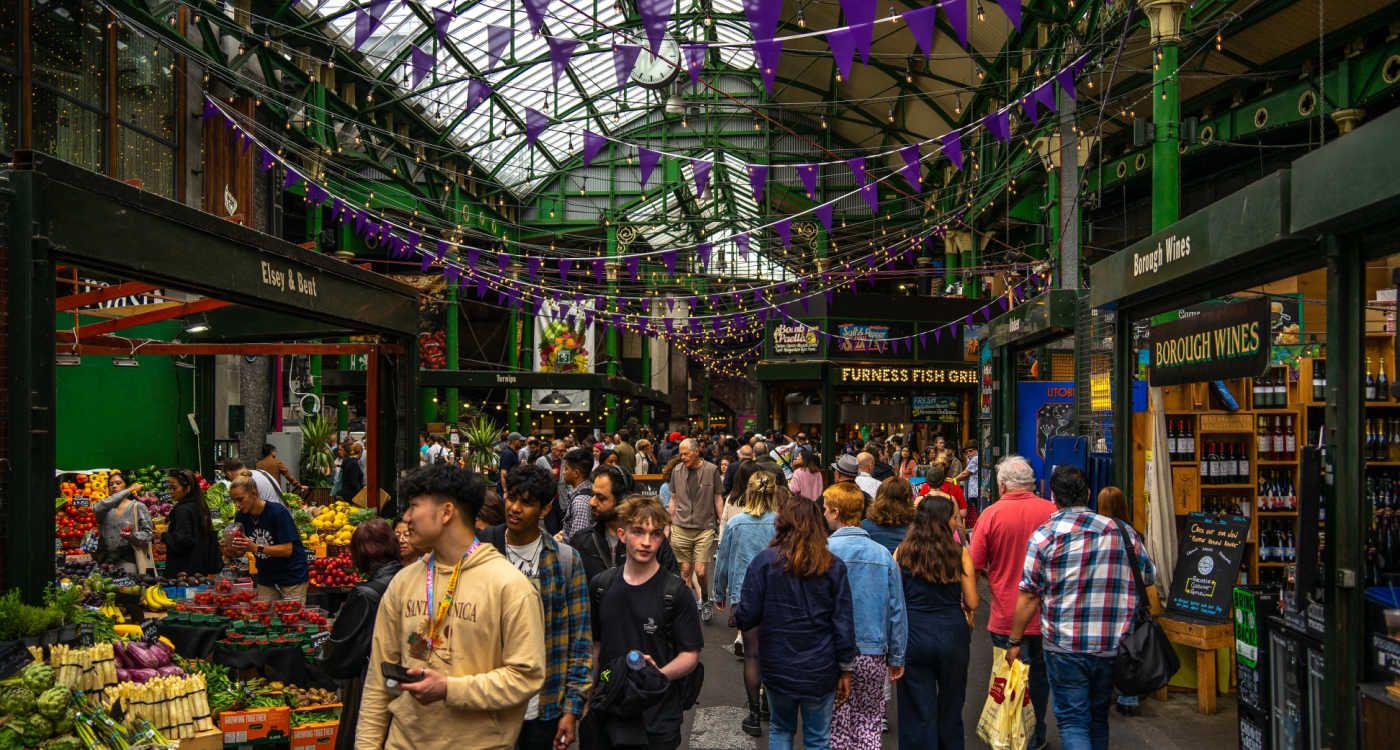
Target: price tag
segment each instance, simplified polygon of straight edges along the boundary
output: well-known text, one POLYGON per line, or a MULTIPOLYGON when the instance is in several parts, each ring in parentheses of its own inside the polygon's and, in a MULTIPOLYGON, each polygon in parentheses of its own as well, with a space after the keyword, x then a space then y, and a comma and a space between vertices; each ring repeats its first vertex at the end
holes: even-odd
POLYGON ((95 626, 91 624, 84 624, 79 627, 79 641, 82 646, 90 646, 94 644, 95 640, 95 626))
POLYGON ((142 639, 147 643, 153 643, 157 641, 159 636, 158 629, 158 621, 153 619, 149 619, 142 622, 141 626, 142 634, 142 639))
POLYGON ((74 496, 72 500, 73 506, 77 509, 85 509, 90 507, 91 503, 90 498, 81 496, 74 496))
POLYGON ((1372 634, 1372 644, 1376 657, 1376 665, 1382 670, 1396 677, 1400 677, 1400 643, 1381 634, 1372 634))
POLYGON ((124 576, 112 580, 111 585, 115 587, 122 587, 135 585, 134 580, 128 576, 124 576))
POLYGON ((312 635, 310 639, 310 644, 313 649, 321 649, 330 639, 331 635, 330 631, 320 631, 312 635))

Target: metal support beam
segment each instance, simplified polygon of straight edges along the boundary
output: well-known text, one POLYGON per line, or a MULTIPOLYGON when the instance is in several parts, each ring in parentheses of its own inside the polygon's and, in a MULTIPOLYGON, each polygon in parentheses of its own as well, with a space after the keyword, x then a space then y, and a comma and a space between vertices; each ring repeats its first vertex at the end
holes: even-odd
POLYGON ((147 312, 82 326, 77 329, 77 336, 79 340, 140 326, 188 316, 230 306, 230 303, 221 300, 204 299, 191 302, 178 304, 147 312))
MULTIPOLYGON (((444 320, 445 353, 448 369, 458 369, 460 365, 459 321, 460 311, 458 304, 458 290, 456 284, 448 284, 445 289, 444 320)), ((445 393, 446 405, 446 420, 452 424, 460 420, 460 391, 456 388, 448 388, 445 393)))
POLYGON ((143 295, 158 289, 155 285, 138 282, 128 282, 112 285, 91 291, 63 296, 57 299, 55 305, 55 311, 62 311, 75 310, 126 297, 143 295))
POLYGON ((1062 90, 1058 92, 1060 118, 1059 190, 1058 201, 1059 209, 1058 226, 1060 267, 1059 272, 1060 288, 1078 289, 1080 254, 1079 232, 1081 211, 1078 154, 1079 143, 1078 134, 1075 128, 1077 115, 1076 100, 1068 96, 1062 90))
POLYGON ((1179 44, 1175 42, 1166 42, 1157 47, 1152 98, 1153 104, 1152 194, 1152 231, 1160 231, 1179 219, 1180 184, 1179 175, 1179 89, 1176 76, 1178 65, 1179 44))

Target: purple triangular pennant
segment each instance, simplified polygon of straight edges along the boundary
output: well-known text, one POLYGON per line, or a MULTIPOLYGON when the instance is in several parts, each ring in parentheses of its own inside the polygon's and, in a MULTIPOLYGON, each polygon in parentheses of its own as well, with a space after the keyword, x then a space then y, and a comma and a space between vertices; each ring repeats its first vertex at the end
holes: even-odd
POLYGON ((580 42, 576 39, 552 37, 546 37, 554 84, 557 86, 559 79, 567 68, 576 48, 580 42))
POLYGON ((530 29, 532 34, 538 34, 541 25, 548 8, 553 0, 523 0, 523 4, 529 21, 530 29))
POLYGON ((944 330, 941 326, 940 328, 934 329, 934 338, 936 343, 941 342, 941 336, 944 330))
POLYGON ((473 247, 467 247, 466 262, 465 269, 473 275, 476 271, 480 256, 480 250, 473 247))
POLYGON ((997 0, 998 5, 1000 6, 1016 30, 1021 31, 1022 11, 1021 0, 997 0))
POLYGON ((796 168, 797 173, 809 199, 815 199, 817 185, 819 166, 818 164, 799 164, 796 168))
POLYGON ((600 151, 607 142, 607 137, 585 130, 583 136, 582 164, 586 168, 600 151))
POLYGON ((849 27, 837 27, 826 33, 825 36, 835 64, 843 80, 849 82, 855 47, 855 40, 853 32, 849 27))
POLYGON ((706 59, 707 45, 703 43, 682 45, 682 53, 685 66, 693 85, 698 84, 698 80, 706 59))
POLYGON ((562 283, 568 283, 568 277, 573 265, 573 261, 568 258, 561 258, 558 262, 559 275, 562 283))
POLYGON ((944 0, 938 5, 949 25, 953 30, 961 48, 967 49, 969 41, 968 30, 969 29, 966 0, 944 0))
POLYGON ((912 144, 901 148, 899 154, 905 165, 901 172, 901 174, 917 192, 922 189, 921 176, 921 156, 918 144, 912 144))
POLYGON ((448 284, 453 286, 457 285, 461 277, 461 269, 454 265, 447 265, 444 269, 444 276, 448 284))
POLYGON ((320 205, 326 201, 329 197, 329 193, 322 187, 313 183, 308 182, 307 189, 307 198, 309 202, 315 205, 320 205))
POLYGON ((527 106, 525 116, 525 129, 527 140, 527 144, 533 145, 543 131, 550 125, 551 121, 548 115, 528 107, 527 106))
MULTIPOLYGON (((666 270, 667 275, 674 275, 677 258, 677 254, 675 250, 669 250, 661 252, 661 258, 666 270)), ((668 304, 674 304, 673 298, 668 298, 668 304)))
POLYGON ((879 214, 879 207, 878 184, 873 182, 862 186, 861 191, 862 196, 869 206, 873 214, 879 214))
MULTIPOLYGON (((708 268, 712 249, 712 243, 708 242, 702 242, 697 245, 696 250, 700 265, 705 268, 708 268)), ((695 306, 692 302, 692 308, 695 306)))
POLYGON ((422 50, 418 46, 414 45, 411 49, 411 65, 410 88, 415 88, 421 82, 433 65, 435 61, 433 55, 422 50))
POLYGON ((641 186, 645 188, 654 169, 658 163, 661 155, 659 152, 645 147, 639 147, 638 153, 640 178, 641 186))
POLYGON ((753 39, 758 40, 771 39, 775 35, 778 21, 782 10, 782 3, 771 0, 743 0, 743 10, 749 22, 753 39))
POLYGON ((692 158, 690 161, 694 176, 696 194, 697 198, 703 195, 708 185, 713 165, 713 162, 692 158))
POLYGON ((626 88, 638 57, 641 51, 641 46, 629 44, 614 44, 613 49, 613 66, 619 90, 626 88))
POLYGON ((1003 109, 994 112, 988 115, 984 119, 984 123, 988 131, 999 142, 1004 143, 1008 141, 1010 137, 1010 114, 1007 110, 1003 109))
POLYGON ((368 13, 357 9, 355 16, 354 33, 352 46, 352 50, 357 50, 366 42, 376 29, 380 26, 381 22, 368 13))
POLYGON ((849 158, 846 162, 853 176, 855 177, 857 185, 863 185, 867 183, 868 179, 866 172, 865 161, 865 156, 849 158))
POLYGON ((782 39, 768 39, 755 42, 753 48, 760 73, 767 93, 771 96, 783 45, 782 39))
POLYGON ((510 263, 510 257, 503 253, 496 256, 498 271, 503 274, 508 270, 510 263))
POLYGON ((1055 79, 1068 98, 1072 100, 1077 99, 1077 86, 1074 71, 1068 68, 1056 74, 1055 79))
POLYGON ((432 255, 425 253, 420 256, 420 272, 425 272, 432 266, 434 259, 432 255))
POLYGON ((762 203, 763 195, 769 168, 767 165, 756 165, 752 164, 747 167, 750 182, 754 197, 755 203, 762 203))
POLYGON ((369 12, 371 16, 377 20, 382 20, 389 7, 391 0, 371 0, 369 7, 369 12))
POLYGON ((503 57, 513 33, 513 28, 509 26, 493 25, 488 25, 487 32, 487 65, 485 73, 495 68, 503 57))
POLYGON ((434 254, 435 260, 442 261, 445 257, 449 249, 448 243, 445 240, 439 239, 435 241, 434 254))
POLYGON ((593 275, 596 283, 602 284, 606 277, 606 264, 605 260, 601 258, 593 259, 592 268, 593 275))
POLYGON ((639 278, 639 271, 640 261, 638 257, 634 256, 630 256, 625 259, 624 264, 631 281, 636 282, 639 278))
POLYGON ((750 236, 746 233, 740 233, 734 237, 734 241, 738 249, 741 259, 747 260, 750 247, 750 236))
POLYGON ((871 44, 873 36, 873 25, 878 5, 877 0, 840 0, 840 5, 848 25, 854 33, 856 50, 861 53, 863 63, 868 64, 871 44))
POLYGON ((491 94, 491 88, 488 83, 481 79, 474 78, 469 82, 467 100, 464 105, 465 111, 470 112, 473 110, 491 94))
POLYGON ((925 7, 912 9, 903 13, 902 18, 912 34, 919 49, 923 51, 926 57, 933 53, 933 36, 938 8, 937 4, 925 7))
POLYGON ((446 44, 450 23, 453 17, 452 12, 447 9, 433 8, 432 12, 434 20, 434 27, 437 40, 440 45, 446 44))
POLYGON ((529 282, 533 285, 542 267, 543 263, 543 259, 538 257, 527 257, 527 273, 529 282))
POLYGON ((791 229, 792 219, 789 217, 784 217, 773 224, 773 229, 780 237, 785 247, 789 247, 791 240, 791 229))
POLYGON ((289 189, 295 185, 302 181, 303 177, 296 171, 290 167, 286 167, 284 176, 283 185, 284 190, 289 189))
POLYGON ((953 130, 942 135, 939 139, 942 146, 943 155, 946 156, 956 169, 961 170, 964 162, 963 157, 963 150, 961 140, 961 131, 953 130))
POLYGON ((919 346, 927 346, 928 332, 925 331, 918 334, 919 346))
POLYGON ((636 0, 636 6, 647 35, 650 51, 653 56, 657 55, 675 4, 675 0, 636 0))
POLYGON ((1039 117, 1037 102, 1032 92, 1019 99, 1022 109, 1027 116, 1033 126, 1037 125, 1039 117))
POLYGON ((834 203, 824 203, 815 207, 814 212, 830 235, 832 231, 833 225, 833 217, 834 203))
POLYGON ((1055 91, 1055 80, 1049 80, 1032 90, 1032 96, 1042 108, 1053 113, 1058 110, 1055 91))

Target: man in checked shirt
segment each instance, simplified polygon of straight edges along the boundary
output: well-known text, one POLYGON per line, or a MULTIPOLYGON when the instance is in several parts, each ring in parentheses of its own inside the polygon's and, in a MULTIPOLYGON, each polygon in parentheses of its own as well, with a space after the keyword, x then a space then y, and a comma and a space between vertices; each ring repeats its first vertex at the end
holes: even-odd
MULTIPOLYGON (((1021 638, 1030 619, 1039 607, 1045 660, 1063 750, 1108 750, 1108 709, 1113 699, 1113 668, 1118 644, 1128 631, 1137 602, 1134 574, 1119 526, 1113 519, 1088 510, 1089 487, 1083 472, 1073 466, 1059 466, 1051 476, 1051 491, 1057 510, 1029 539, 1007 651, 1008 664, 1019 656, 1021 638)), ((1126 536, 1131 540, 1144 586, 1153 584, 1156 570, 1139 536, 1129 528, 1126 536)))

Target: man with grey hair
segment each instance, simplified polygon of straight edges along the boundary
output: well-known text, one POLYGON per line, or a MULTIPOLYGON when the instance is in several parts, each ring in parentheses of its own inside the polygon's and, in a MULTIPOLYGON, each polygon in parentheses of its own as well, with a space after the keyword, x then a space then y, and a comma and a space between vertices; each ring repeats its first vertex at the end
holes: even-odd
POLYGON ((874 478, 872 474, 875 464, 875 456, 869 452, 861 452, 856 457, 859 470, 854 482, 869 496, 873 498, 877 496, 880 485, 880 480, 874 478))
POLYGON ((672 521, 670 544, 681 567, 681 579, 689 583, 693 569, 699 586, 696 599, 699 604, 701 619, 708 623, 713 615, 713 603, 708 594, 708 564, 713 554, 719 522, 723 515, 723 482, 717 467, 702 458, 697 440, 688 438, 679 443, 680 462, 672 471, 670 484, 672 493, 669 509, 672 521))
MULTIPOLYGON (((979 516, 973 536, 971 551, 974 567, 987 575, 991 596, 991 610, 988 627, 993 645, 1004 649, 1011 647, 1010 635, 1029 541, 1032 535, 1056 510, 1054 504, 1034 494, 1036 479, 1034 470, 1025 458, 1014 454, 1006 457, 995 468, 1000 497, 979 516)), ((1045 714, 1050 688, 1045 666, 1039 617, 1032 617, 1020 641, 1020 659, 1030 665, 1030 697, 1035 710, 1036 724, 1032 749, 1045 745, 1045 714)))

